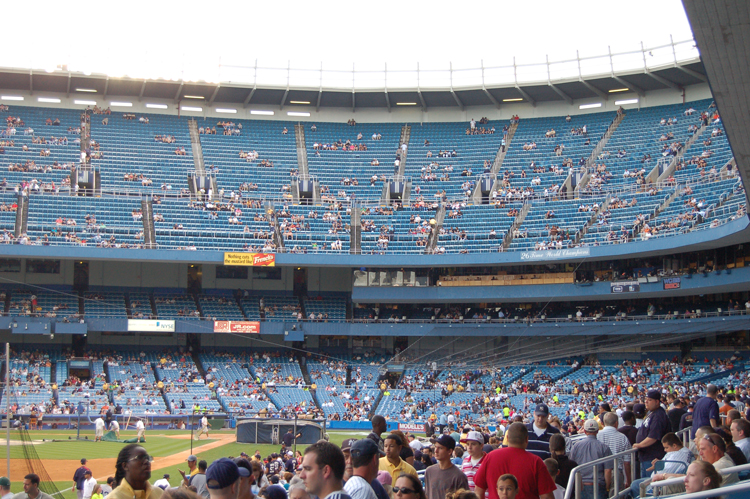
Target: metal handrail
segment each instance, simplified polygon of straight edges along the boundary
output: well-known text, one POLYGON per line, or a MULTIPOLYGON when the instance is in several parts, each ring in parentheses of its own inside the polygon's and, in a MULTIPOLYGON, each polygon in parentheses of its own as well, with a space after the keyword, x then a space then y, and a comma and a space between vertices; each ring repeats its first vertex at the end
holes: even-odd
MULTIPOLYGON (((675 485, 683 482, 684 478, 682 477, 676 477, 651 483, 652 488, 654 488, 654 496, 658 495, 656 490, 670 485, 675 485)), ((720 475, 727 475, 744 471, 750 471, 750 464, 745 464, 743 465, 735 466, 717 470, 720 475)), ((722 490, 722 494, 717 494, 716 489, 713 490, 713 495, 724 495, 725 488, 719 488, 722 490)), ((750 483, 745 483, 745 487, 750 491, 750 483)), ((693 495, 690 494, 683 497, 689 497, 693 495)), ((745 488, 740 490, 746 490, 745 488)))
MULTIPOLYGON (((593 499, 599 499, 597 483, 598 483, 598 465, 607 463, 611 461, 614 461, 613 477, 614 495, 609 497, 616 498, 626 497, 630 490, 628 487, 620 491, 620 474, 617 469, 617 465, 620 459, 631 455, 631 475, 630 484, 635 480, 635 454, 638 450, 633 448, 586 463, 580 464, 572 470, 570 476, 564 499, 571 499, 572 494, 575 494, 575 499, 580 499, 583 486, 581 472, 589 468, 593 469, 593 499), (571 480, 574 480, 575 487, 570 487, 571 480)), ((608 499, 604 496, 602 499, 608 499)))

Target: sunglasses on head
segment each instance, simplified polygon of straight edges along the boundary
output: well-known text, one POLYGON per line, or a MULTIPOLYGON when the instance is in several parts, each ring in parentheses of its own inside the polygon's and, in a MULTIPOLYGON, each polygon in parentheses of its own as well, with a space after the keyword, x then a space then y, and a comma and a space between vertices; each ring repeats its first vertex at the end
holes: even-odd
POLYGON ((394 493, 411 494, 416 493, 416 491, 415 490, 404 487, 393 487, 392 489, 394 493))

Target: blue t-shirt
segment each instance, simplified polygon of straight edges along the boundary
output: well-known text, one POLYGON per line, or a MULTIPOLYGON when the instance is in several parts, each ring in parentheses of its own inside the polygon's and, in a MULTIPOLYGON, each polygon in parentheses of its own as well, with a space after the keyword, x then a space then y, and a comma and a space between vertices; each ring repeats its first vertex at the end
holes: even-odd
POLYGON ((693 421, 691 431, 691 437, 694 438, 697 429, 703 426, 710 426, 710 419, 713 419, 720 423, 719 410, 718 403, 713 398, 707 397, 702 397, 695 405, 693 415, 693 421))

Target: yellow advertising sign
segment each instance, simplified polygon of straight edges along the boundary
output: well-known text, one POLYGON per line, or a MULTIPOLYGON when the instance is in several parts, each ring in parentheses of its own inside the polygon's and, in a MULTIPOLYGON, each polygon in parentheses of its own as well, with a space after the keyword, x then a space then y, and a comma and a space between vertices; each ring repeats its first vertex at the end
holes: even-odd
POLYGON ((229 266, 267 266, 271 267, 275 266, 275 254, 253 253, 247 253, 225 252, 224 255, 224 265, 229 266))

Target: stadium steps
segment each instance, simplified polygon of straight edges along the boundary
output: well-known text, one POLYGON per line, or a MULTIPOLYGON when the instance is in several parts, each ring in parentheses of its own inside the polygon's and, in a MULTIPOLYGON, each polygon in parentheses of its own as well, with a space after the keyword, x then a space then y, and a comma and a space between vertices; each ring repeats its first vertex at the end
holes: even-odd
POLYGON ((437 246, 439 241, 439 234, 442 227, 446 212, 445 205, 441 202, 436 212, 435 217, 435 223, 429 236, 427 245, 426 245, 424 253, 427 254, 432 254, 437 246))
MULTIPOLYGON (((515 134, 518 127, 518 121, 511 124, 508 130, 508 134, 506 138, 506 144, 504 152, 501 148, 503 147, 499 148, 493 163, 491 171, 492 174, 497 175, 501 168, 506 155, 510 147, 511 141, 515 134)), ((492 190, 496 190, 497 186, 493 186, 492 190)))
POLYGON ((192 153, 196 174, 200 176, 205 176, 205 166, 197 123, 194 118, 188 121, 188 125, 191 141, 192 153))
POLYGON ((17 238, 23 234, 27 233, 28 221, 29 200, 27 196, 19 195, 18 197, 17 206, 15 227, 14 234, 16 238, 17 238))
POLYGON ((298 175, 305 177, 309 176, 309 171, 306 147, 306 140, 305 136, 304 125, 300 124, 295 124, 295 134, 297 158, 298 170, 298 175))
POLYGON ((674 173, 678 163, 687 151, 699 138, 708 127, 707 123, 702 123, 700 128, 687 140, 685 144, 672 159, 668 165, 660 175, 658 172, 659 164, 658 160, 654 168, 648 177, 650 179, 654 176, 659 175, 655 181, 656 183, 661 182, 674 173))
POLYGON ((371 409, 367 416, 370 421, 374 415, 377 414, 377 410, 382 400, 383 396, 383 391, 379 391, 379 392, 376 398, 372 403, 371 409))
POLYGON ((191 351, 191 357, 203 379, 204 379, 205 381, 207 372, 202 364, 199 354, 193 351, 192 353, 191 351))
POLYGON ((148 249, 153 249, 157 248, 154 222, 153 217, 153 203, 151 198, 143 198, 141 202, 141 207, 144 243, 144 247, 148 249))
POLYGON ((350 254, 360 254, 361 252, 362 231, 361 222, 361 213, 359 209, 351 209, 350 226, 350 254))
MULTIPOLYGON (((3 315, 8 315, 9 313, 11 300, 10 295, 9 293, 5 293, 5 298, 3 304, 3 315)), ((6 371, 1 371, 4 372, 6 371)))
POLYGON ((576 244, 580 243, 588 231, 588 230, 598 219, 598 215, 606 210, 606 207, 608 207, 611 201, 611 195, 607 195, 606 199, 600 206, 598 210, 594 212, 587 222, 583 226, 576 234, 575 240, 576 244))
MULTIPOLYGON (((57 362, 51 362, 50 373, 50 386, 56 383, 57 375, 57 362)), ((3 370, 3 374, 5 372, 4 368, 3 370)), ((106 374, 106 369, 105 372, 106 374)))
POLYGON ((404 175, 407 157, 408 155, 408 147, 410 139, 411 131, 411 126, 407 124, 402 126, 401 131, 399 144, 399 150, 401 151, 400 158, 400 163, 398 172, 395 173, 399 177, 403 177, 404 175), (402 144, 407 144, 407 152, 400 149, 402 144))
POLYGON ((595 164, 598 156, 602 151, 625 117, 626 115, 623 113, 615 117, 615 118, 590 154, 585 163, 585 170, 586 172, 582 178, 577 184, 574 191, 575 197, 576 198, 580 197, 579 194, 587 185, 591 177, 589 173, 595 164))
POLYGON ((125 303, 125 309, 127 317, 130 318, 132 317, 131 305, 130 300, 129 293, 125 293, 124 295, 125 303))
POLYGON ((513 241, 513 235, 514 231, 520 227, 525 219, 532 205, 531 203, 525 203, 520 211, 518 215, 509 229, 504 238, 502 246, 503 250, 507 249, 513 241))

